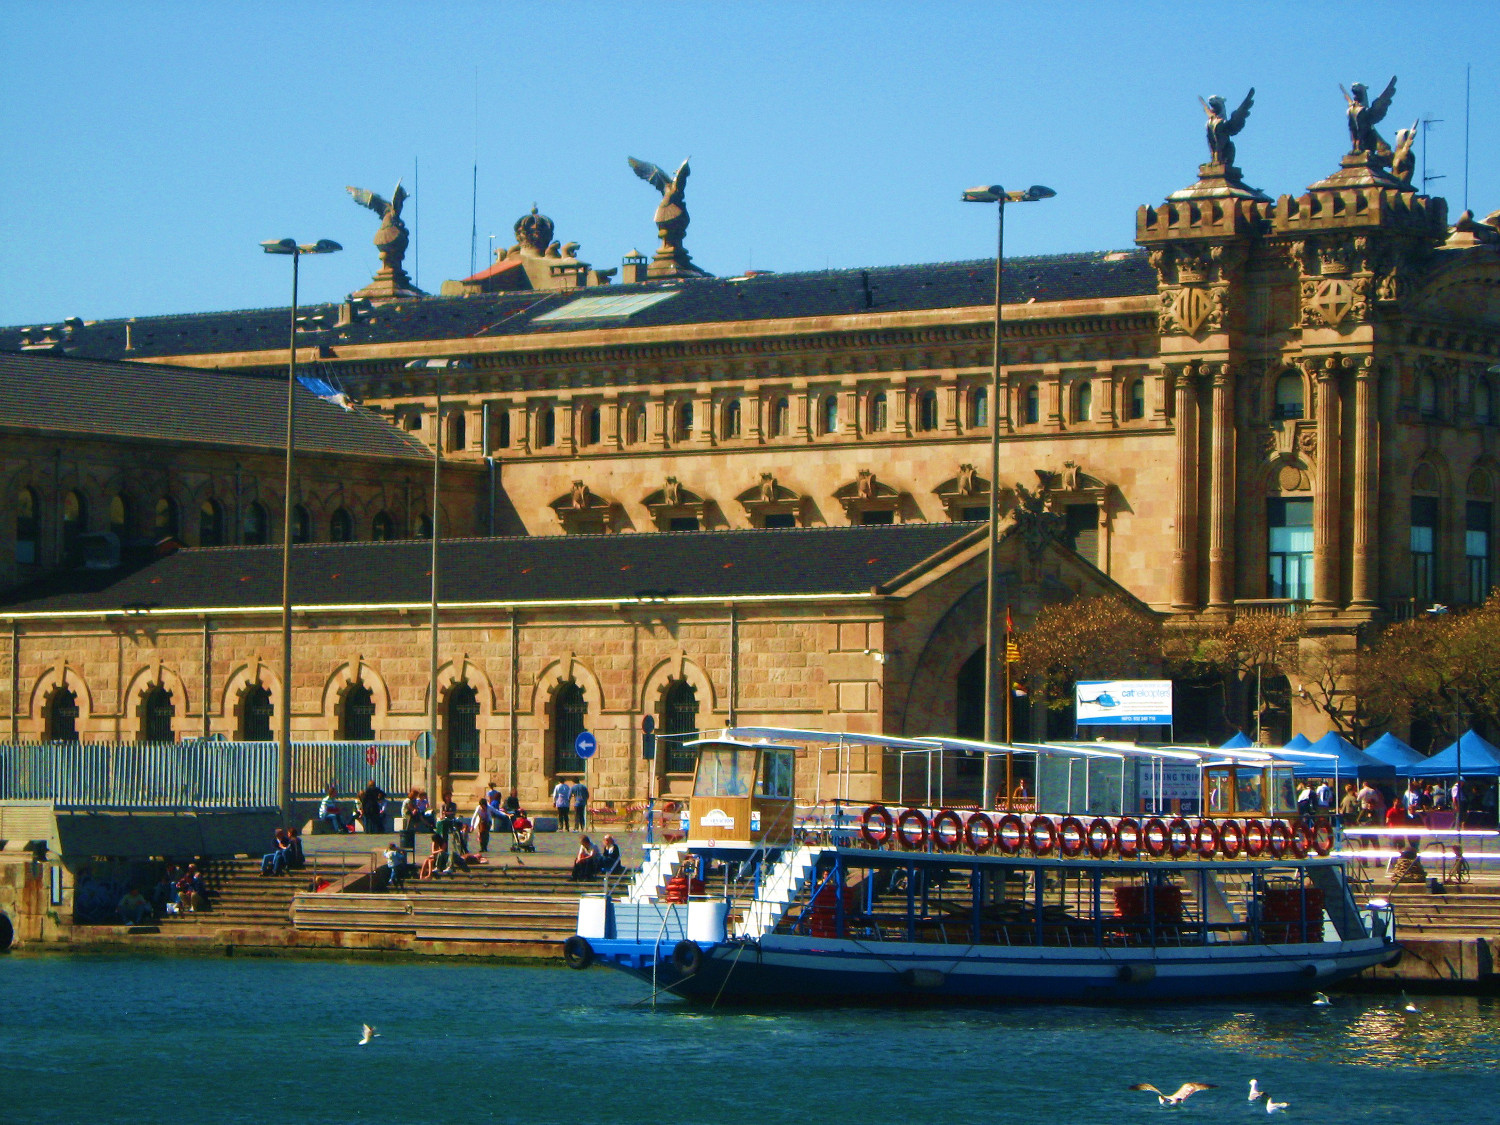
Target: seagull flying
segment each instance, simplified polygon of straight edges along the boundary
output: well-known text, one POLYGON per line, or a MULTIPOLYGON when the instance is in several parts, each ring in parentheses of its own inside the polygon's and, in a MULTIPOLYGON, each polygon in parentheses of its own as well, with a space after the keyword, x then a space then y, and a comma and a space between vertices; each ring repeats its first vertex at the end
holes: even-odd
POLYGON ((1421 1012, 1404 991, 1400 992, 1403 1005, 1403 1010, 1408 1013, 1417 1014, 1421 1012))
POLYGON ((362 1036, 357 1045, 367 1045, 371 1043, 375 1037, 377 1037, 381 1034, 368 1024, 362 1024, 362 1036))
POLYGON ((1312 1002, 1313 1006, 1330 1006, 1331 1002, 1327 994, 1320 992, 1315 992, 1313 1001, 1312 1002))
POLYGON ((1258 1087, 1257 1079, 1253 1078, 1249 1081, 1249 1090, 1247 1100, 1253 1102, 1265 1096, 1265 1092, 1258 1087))
POLYGON ((1158 1096, 1159 1105, 1180 1105, 1195 1092, 1217 1088, 1213 1085, 1194 1082, 1186 1082, 1170 1095, 1164 1094, 1156 1087, 1148 1083, 1142 1083, 1131 1086, 1131 1090, 1152 1092, 1158 1096))
POLYGON ((1283 1102, 1273 1101, 1267 1094, 1266 1107, 1267 1114, 1272 1114, 1280 1112, 1284 1110, 1289 1106, 1289 1102, 1283 1102))

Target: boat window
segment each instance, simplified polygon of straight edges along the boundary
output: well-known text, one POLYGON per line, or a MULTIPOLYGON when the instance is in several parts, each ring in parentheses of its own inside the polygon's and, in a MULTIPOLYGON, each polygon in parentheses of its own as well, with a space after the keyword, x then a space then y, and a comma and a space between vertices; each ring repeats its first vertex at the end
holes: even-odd
POLYGON ((750 795, 754 762, 754 750, 720 746, 702 748, 693 795, 712 797, 746 797, 750 795))
POLYGON ((1272 771, 1272 802, 1271 815, 1278 816, 1294 815, 1297 811, 1296 804, 1297 786, 1294 777, 1292 767, 1274 767, 1272 771))
POLYGON ((1255 813, 1264 813, 1264 797, 1263 792, 1264 780, 1262 771, 1257 769, 1239 768, 1236 772, 1236 790, 1235 811, 1240 814, 1255 813))
POLYGON ((762 752, 760 795, 766 797, 791 799, 793 795, 793 787, 795 752, 791 750, 768 750, 762 752))
POLYGON ((1210 768, 1205 771, 1205 789, 1208 813, 1226 815, 1233 811, 1233 798, 1232 769, 1227 767, 1210 768))

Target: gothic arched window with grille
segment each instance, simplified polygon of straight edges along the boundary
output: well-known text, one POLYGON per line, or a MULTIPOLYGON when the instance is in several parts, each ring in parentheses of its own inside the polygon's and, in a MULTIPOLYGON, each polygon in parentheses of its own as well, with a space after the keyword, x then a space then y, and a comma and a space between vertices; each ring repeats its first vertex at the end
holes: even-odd
POLYGON ((576 750, 576 737, 586 729, 588 706, 582 687, 572 681, 567 681, 558 688, 553 701, 553 774, 582 775, 585 771, 585 760, 578 756, 576 750))
POLYGON ((670 774, 691 774, 695 770, 698 756, 697 751, 683 746, 698 729, 698 702, 695 689, 684 679, 673 683, 663 698, 661 732, 665 747, 664 770, 670 774))
POLYGON ((447 710, 448 754, 450 771, 466 773, 477 772, 479 768, 480 739, 477 720, 480 710, 477 690, 465 681, 454 685, 449 694, 447 710))

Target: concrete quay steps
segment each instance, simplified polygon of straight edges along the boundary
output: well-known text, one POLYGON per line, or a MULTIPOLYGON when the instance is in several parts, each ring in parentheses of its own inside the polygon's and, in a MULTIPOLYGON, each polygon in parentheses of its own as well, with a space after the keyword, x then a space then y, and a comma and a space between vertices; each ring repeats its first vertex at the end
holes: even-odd
POLYGON ((206 860, 199 866, 212 893, 209 910, 168 916, 159 922, 163 933, 169 934, 184 927, 227 926, 287 926, 292 898, 300 891, 308 890, 317 879, 341 880, 367 866, 368 861, 357 855, 320 855, 315 866, 311 863, 303 869, 277 876, 260 876, 260 858, 238 857, 206 860))

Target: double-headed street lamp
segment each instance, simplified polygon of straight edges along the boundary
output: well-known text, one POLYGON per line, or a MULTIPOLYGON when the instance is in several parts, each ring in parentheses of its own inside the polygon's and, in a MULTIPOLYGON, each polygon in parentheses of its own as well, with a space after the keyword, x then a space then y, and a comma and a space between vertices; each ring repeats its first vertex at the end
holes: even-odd
POLYGON ((293 279, 290 318, 288 390, 287 394, 282 571, 282 638, 281 697, 279 705, 278 764, 278 798, 284 827, 292 823, 291 697, 291 651, 292 643, 290 565, 293 530, 293 471, 295 427, 296 348, 299 259, 304 254, 324 254, 341 251, 341 244, 324 238, 312 244, 299 244, 288 238, 261 244, 267 254, 288 255, 293 258, 293 279))
MULTIPOLYGON (((999 185, 974 187, 963 192, 962 201, 997 204, 997 248, 994 294, 993 367, 987 414, 991 430, 990 449, 990 483, 986 591, 984 707, 984 741, 996 742, 995 678, 996 674, 998 649, 995 642, 997 557, 995 548, 998 529, 999 423, 1001 373, 1004 361, 1002 328, 1003 316, 1002 296, 1004 221, 1006 204, 1038 201, 1056 195, 1053 189, 1036 184, 1023 191, 1009 192, 999 185)), ((985 755, 984 798, 990 797, 989 758, 985 755)), ((1008 743, 1012 733, 1007 729, 1005 735, 1008 743)))

